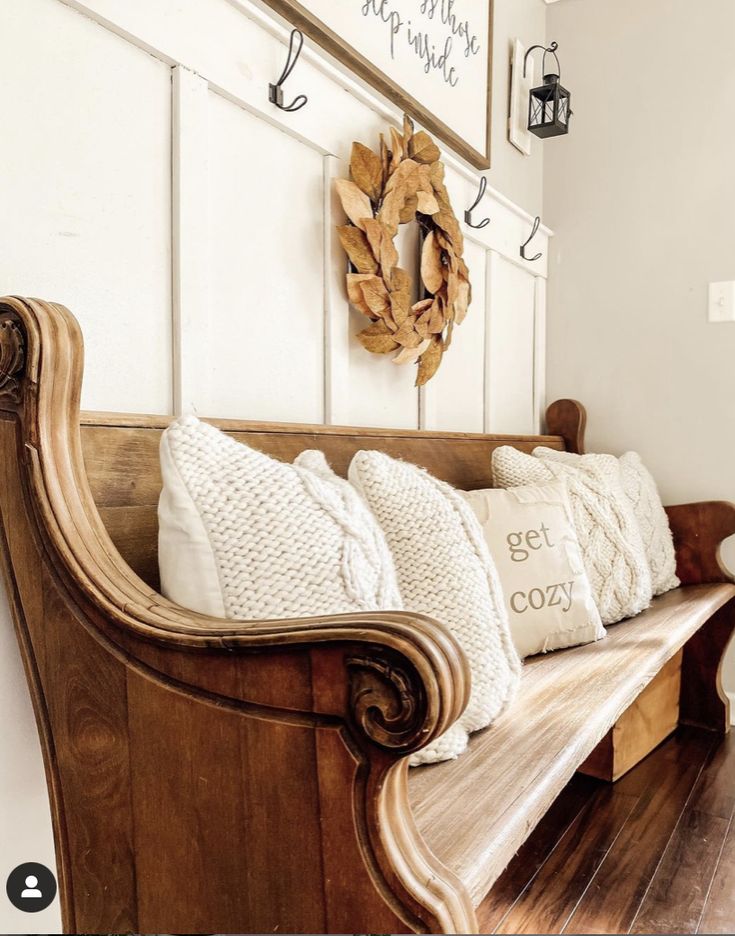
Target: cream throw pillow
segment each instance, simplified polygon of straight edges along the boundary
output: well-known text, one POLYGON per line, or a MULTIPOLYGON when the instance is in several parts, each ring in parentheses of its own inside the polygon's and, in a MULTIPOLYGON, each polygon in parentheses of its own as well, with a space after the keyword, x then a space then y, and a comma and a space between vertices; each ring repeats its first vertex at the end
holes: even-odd
POLYGON ((419 468, 375 451, 358 451, 349 467, 349 480, 361 492, 383 530, 394 559, 405 609, 432 616, 449 627, 467 654, 472 676, 471 700, 462 716, 446 733, 411 759, 413 765, 457 757, 466 748, 468 733, 489 725, 514 695, 519 681, 520 662, 511 639, 500 583, 478 522, 469 506, 458 492, 419 468))
POLYGON ((631 506, 623 490, 617 460, 608 455, 603 461, 581 467, 564 459, 546 458, 544 449, 535 449, 536 458, 507 445, 494 450, 492 464, 495 485, 506 488, 555 480, 565 481, 587 574, 603 624, 611 624, 636 614, 649 606, 652 594, 651 577, 639 529, 631 506))
POLYGON ((521 657, 591 642, 603 638, 605 634, 584 567, 565 484, 556 482, 499 490, 480 490, 463 493, 480 523, 503 588, 513 641, 521 657))
POLYGON ((239 620, 299 617, 402 608, 395 575, 381 531, 357 496, 346 484, 343 489, 310 470, 285 464, 236 441, 191 415, 174 422, 162 435, 160 452, 163 486, 159 503, 159 562, 163 594, 179 604, 205 614, 239 620))
MULTIPOLYGON (((629 452, 618 458, 622 487, 632 507, 642 539, 651 574, 653 595, 659 595, 680 585, 676 572, 676 557, 670 526, 654 479, 636 452, 629 452)), ((602 464, 615 456, 593 454, 577 455, 572 453, 560 452, 541 447, 533 451, 542 457, 584 467, 602 464)))

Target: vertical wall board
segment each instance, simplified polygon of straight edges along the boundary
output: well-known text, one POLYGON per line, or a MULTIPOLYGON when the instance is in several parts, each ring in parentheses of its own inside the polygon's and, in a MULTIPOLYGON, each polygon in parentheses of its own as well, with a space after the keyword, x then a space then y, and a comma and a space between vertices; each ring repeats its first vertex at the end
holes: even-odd
POLYGON ((209 94, 207 81, 180 66, 173 69, 173 328, 174 410, 177 415, 189 411, 195 406, 200 375, 209 371, 210 342, 200 340, 202 333, 211 333, 208 254, 209 180, 208 112, 209 94))
POLYGON ((0 4, 0 34, 3 38, 3 77, 0 86, 0 108, 6 133, 0 157, 0 199, 4 221, 0 231, 0 292, 39 296, 67 304, 79 319, 84 333, 87 359, 82 402, 89 409, 170 412, 172 403, 171 321, 171 69, 56 0, 13 0, 0 4))
POLYGON ((278 421, 322 422, 324 417, 324 233, 323 156, 213 92, 209 94, 209 191, 210 327, 201 329, 196 340, 208 344, 209 369, 201 375, 195 403, 200 414, 278 421))
POLYGON ((541 432, 545 431, 545 412, 547 404, 546 385, 546 347, 547 283, 545 279, 538 276, 535 280, 534 353, 534 408, 537 422, 535 431, 541 432))
POLYGON ((495 433, 531 433, 535 432, 536 416, 534 409, 534 363, 535 277, 491 250, 488 255, 486 359, 486 430, 495 433))
POLYGON ((451 346, 443 359, 438 372, 421 391, 422 405, 422 428, 456 431, 482 432, 484 428, 484 392, 486 249, 475 242, 465 239, 465 259, 469 267, 472 290, 472 301, 467 316, 461 325, 454 329, 451 346))

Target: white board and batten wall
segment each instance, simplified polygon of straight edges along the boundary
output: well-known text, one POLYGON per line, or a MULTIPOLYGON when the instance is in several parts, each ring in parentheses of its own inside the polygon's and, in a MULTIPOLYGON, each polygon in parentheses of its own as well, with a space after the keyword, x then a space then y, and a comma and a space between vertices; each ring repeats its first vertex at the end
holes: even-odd
MULTIPOLYGON (((475 300, 436 377, 421 394, 413 386, 414 370, 366 353, 353 337, 361 323, 348 310, 343 283, 344 263, 333 230, 341 218, 330 180, 345 175, 352 139, 371 145, 401 114, 309 43, 284 89, 286 100, 305 92, 310 102, 298 113, 283 113, 268 102, 267 89, 285 63, 288 28, 265 7, 241 0, 220 0, 183 4, 162 0, 5 0, 0 23, 9 53, 0 94, 4 116, 16 142, 3 156, 2 203, 14 221, 0 233, 0 289, 65 302, 81 320, 88 352, 83 404, 88 409, 164 413, 192 407, 200 414, 259 419, 485 431, 536 431, 542 366, 533 337, 542 326, 547 231, 542 229, 535 242, 545 258, 532 265, 521 260, 518 247, 530 231, 532 217, 492 189, 474 213, 493 220, 482 232, 464 228, 475 300)), ((445 151, 449 185, 458 217, 475 198, 480 174, 445 151)), ((411 236, 407 232, 403 263, 410 266, 411 236)))
MULTIPOLYGON (((285 87, 286 99, 305 92, 310 102, 298 113, 283 113, 268 102, 268 85, 284 68, 289 28, 257 0, 2 0, 0 18, 4 49, 0 101, 6 135, 0 162, 0 294, 33 295, 65 303, 80 320, 86 347, 84 409, 163 414, 194 409, 198 414, 264 420, 503 432, 536 432, 543 403, 543 340, 548 229, 542 228, 534 244, 544 259, 526 264, 518 253, 540 204, 519 206, 491 187, 474 215, 492 220, 481 232, 465 227, 474 301, 435 379, 420 393, 413 386, 414 370, 365 352, 353 336, 364 322, 347 305, 344 283, 346 263, 333 228, 343 221, 331 181, 345 174, 352 140, 376 146, 379 133, 401 121, 398 110, 309 43, 285 87)), ((4 597, 0 609, 0 878, 21 861, 53 862, 48 803, 28 695, 4 597)), ((509 25, 524 7, 524 24, 537 25, 541 0, 496 0, 496 62, 495 107, 504 108, 509 25)), ((535 179, 528 187, 521 156, 507 154, 503 116, 495 116, 493 158, 508 169, 508 191, 540 190, 540 154, 527 164, 535 179)), ((458 217, 476 196, 479 173, 446 151, 447 181, 458 217)), ((59 931, 58 903, 31 920, 2 903, 0 931, 59 931)), ((416 232, 408 227, 400 234, 403 265, 417 256, 416 232)), ((490 171, 491 184, 502 182, 498 169, 490 171)))

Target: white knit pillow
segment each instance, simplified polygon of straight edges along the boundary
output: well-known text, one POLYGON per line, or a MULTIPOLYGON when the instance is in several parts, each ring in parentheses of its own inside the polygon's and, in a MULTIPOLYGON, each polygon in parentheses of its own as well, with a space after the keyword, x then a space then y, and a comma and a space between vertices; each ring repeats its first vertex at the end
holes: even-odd
POLYGON ((639 613, 650 604, 652 594, 650 573, 640 533, 631 506, 623 492, 617 460, 610 455, 595 463, 588 462, 583 467, 564 458, 547 457, 548 449, 536 448, 533 457, 506 445, 494 450, 492 463, 495 486, 510 487, 560 479, 566 483, 578 536, 594 597, 603 623, 610 624, 639 613))
POLYGON ((668 518, 662 504, 655 481, 636 452, 629 452, 617 459, 610 455, 587 454, 582 455, 539 448, 533 451, 535 455, 541 453, 541 457, 580 467, 611 464, 612 458, 618 463, 622 488, 630 503, 638 525, 651 574, 653 595, 659 595, 680 585, 676 572, 676 556, 668 518))
POLYGON ((519 681, 520 661, 512 643, 500 584, 477 520, 459 493, 419 468, 375 451, 360 451, 353 457, 348 477, 365 498, 383 530, 395 561, 399 586, 406 609, 430 615, 447 625, 462 645, 470 665, 472 680, 471 699, 463 715, 446 733, 411 759, 412 764, 427 763, 457 757, 467 745, 467 733, 488 726, 513 696, 519 681))
POLYGON ((331 482, 308 470, 282 463, 238 442, 213 427, 189 415, 173 423, 162 436, 160 449, 163 487, 159 503, 159 563, 163 593, 181 605, 206 614, 240 620, 297 617, 401 608, 394 577, 387 576, 376 538, 375 524, 366 523, 367 513, 357 497, 346 496, 331 482))
POLYGON ((631 502, 638 522, 652 575, 653 595, 660 595, 681 585, 676 573, 676 557, 673 539, 667 515, 665 511, 654 479, 636 452, 627 452, 619 459, 623 488, 631 502))

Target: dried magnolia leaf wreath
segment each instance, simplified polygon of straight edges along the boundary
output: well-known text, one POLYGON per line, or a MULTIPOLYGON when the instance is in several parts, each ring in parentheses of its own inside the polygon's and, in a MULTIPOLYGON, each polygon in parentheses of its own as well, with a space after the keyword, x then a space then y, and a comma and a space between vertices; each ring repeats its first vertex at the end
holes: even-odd
POLYGON ((338 227, 340 239, 354 271, 347 274, 348 298, 353 305, 373 322, 356 336, 368 351, 380 354, 397 353, 393 359, 396 364, 418 363, 416 386, 423 385, 434 376, 451 341, 453 327, 464 320, 472 297, 468 269, 463 259, 463 236, 444 184, 444 166, 439 160, 439 149, 425 131, 414 132, 413 122, 405 116, 402 136, 392 128, 390 150, 381 134, 379 156, 361 143, 353 142, 350 166, 351 180, 336 180, 336 186, 344 210, 351 223, 338 227), (398 265, 399 256, 393 241, 400 225, 416 219, 423 234, 420 271, 426 297, 411 305, 411 276, 398 265))

